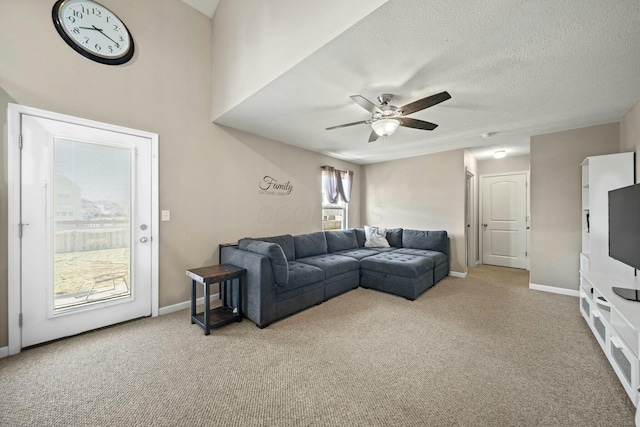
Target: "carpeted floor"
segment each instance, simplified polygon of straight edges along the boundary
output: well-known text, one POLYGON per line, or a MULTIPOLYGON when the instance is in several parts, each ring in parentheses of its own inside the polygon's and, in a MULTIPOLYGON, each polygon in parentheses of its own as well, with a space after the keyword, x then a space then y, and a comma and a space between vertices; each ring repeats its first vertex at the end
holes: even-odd
POLYGON ((205 337, 199 327, 190 325, 188 311, 130 322, 23 351, 20 355, 0 359, 0 426, 203 426, 210 425, 233 426, 633 426, 633 406, 580 314, 576 298, 529 290, 526 271, 483 266, 471 270, 468 279, 448 277, 414 301, 360 288, 259 330, 251 321, 230 324, 205 337))

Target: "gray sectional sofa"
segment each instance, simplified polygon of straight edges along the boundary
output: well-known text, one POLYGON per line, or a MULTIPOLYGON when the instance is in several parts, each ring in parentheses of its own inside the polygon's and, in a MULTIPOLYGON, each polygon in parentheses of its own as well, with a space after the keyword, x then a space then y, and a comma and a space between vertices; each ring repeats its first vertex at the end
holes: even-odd
POLYGON ((446 231, 427 231, 396 228, 387 230, 386 237, 390 247, 365 247, 365 233, 363 229, 353 229, 338 231, 317 232, 299 235, 283 235, 270 237, 241 239, 236 246, 222 247, 221 262, 247 268, 246 289, 243 293, 243 314, 262 328, 277 320, 322 302, 359 286, 391 293, 412 300, 449 274, 449 240, 446 231))

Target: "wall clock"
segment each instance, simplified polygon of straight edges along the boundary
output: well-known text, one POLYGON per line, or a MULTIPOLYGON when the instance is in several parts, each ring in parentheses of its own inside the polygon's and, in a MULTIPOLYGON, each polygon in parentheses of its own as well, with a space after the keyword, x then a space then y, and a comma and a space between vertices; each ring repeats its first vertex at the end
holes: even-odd
POLYGON ((116 15, 103 5, 91 0, 57 0, 53 7, 52 16, 55 28, 68 45, 85 57, 100 63, 111 65, 118 65, 123 64, 130 60, 134 53, 134 41, 126 26, 116 15))

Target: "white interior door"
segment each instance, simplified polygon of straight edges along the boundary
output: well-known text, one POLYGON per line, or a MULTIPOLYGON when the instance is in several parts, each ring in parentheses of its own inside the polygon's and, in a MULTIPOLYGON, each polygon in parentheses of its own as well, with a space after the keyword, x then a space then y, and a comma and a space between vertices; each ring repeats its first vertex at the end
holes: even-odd
POLYGON ((152 138, 101 127, 93 121, 88 124, 75 123, 66 116, 62 119, 46 118, 39 115, 22 114, 20 123, 22 139, 20 185, 20 242, 21 348, 128 320, 152 314, 152 281, 153 261, 151 241, 154 228, 152 190, 152 138))
POLYGON ((527 173, 517 173, 512 175, 482 176, 482 213, 483 263, 487 264, 524 269, 528 268, 527 247, 527 173))

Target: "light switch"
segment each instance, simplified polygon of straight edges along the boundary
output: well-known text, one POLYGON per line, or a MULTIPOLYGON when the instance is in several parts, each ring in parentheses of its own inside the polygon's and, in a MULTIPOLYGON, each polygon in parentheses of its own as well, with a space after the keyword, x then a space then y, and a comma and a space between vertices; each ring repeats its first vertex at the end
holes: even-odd
POLYGON ((171 217, 171 215, 170 210, 162 210, 161 213, 161 221, 170 221, 171 217))

